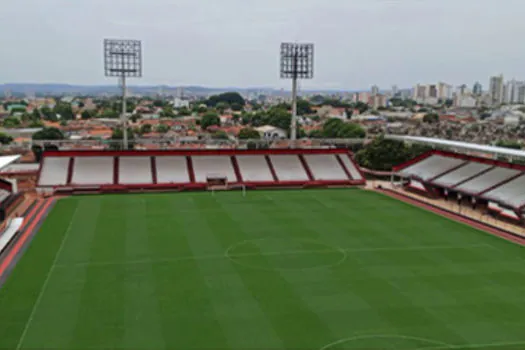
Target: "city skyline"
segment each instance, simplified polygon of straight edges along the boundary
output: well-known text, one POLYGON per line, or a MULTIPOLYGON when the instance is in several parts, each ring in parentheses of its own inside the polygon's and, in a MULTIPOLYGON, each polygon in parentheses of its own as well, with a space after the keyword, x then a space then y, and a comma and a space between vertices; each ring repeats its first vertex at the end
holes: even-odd
POLYGON ((525 28, 520 16, 525 9, 525 3, 518 0, 507 0, 504 5, 490 0, 439 1, 332 0, 328 3, 320 0, 272 0, 247 4, 245 0, 224 0, 220 2, 209 0, 148 1, 144 0, 108 1, 97 0, 72 2, 64 0, 22 0, 5 4, 0 15, 0 30, 5 33, 17 33, 0 37, 0 45, 8 50, 0 58, 3 82, 67 83, 89 85, 104 85, 110 82, 102 76, 101 41, 107 37, 141 39, 144 45, 144 79, 140 82, 130 81, 134 85, 182 85, 250 87, 254 86, 287 87, 286 83, 279 80, 279 46, 282 41, 304 41, 316 43, 317 52, 315 80, 300 84, 303 89, 327 89, 364 90, 373 85, 409 87, 419 82, 444 81, 453 86, 481 81, 485 87, 487 77, 502 73, 510 77, 525 77, 525 68, 521 63, 525 48, 502 38, 511 37, 525 28))

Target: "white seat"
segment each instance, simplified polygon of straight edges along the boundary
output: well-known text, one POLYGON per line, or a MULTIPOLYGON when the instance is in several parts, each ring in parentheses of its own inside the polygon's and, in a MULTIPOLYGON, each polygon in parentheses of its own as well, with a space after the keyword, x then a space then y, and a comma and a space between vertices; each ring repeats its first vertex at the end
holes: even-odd
POLYGON ((156 156, 157 183, 190 183, 190 179, 187 168, 187 161, 185 156, 156 156))
POLYGON ((70 157, 44 157, 42 167, 40 174, 39 182, 39 186, 58 186, 67 184, 68 170, 69 165, 70 157))
POLYGON ((455 188, 457 191, 469 193, 473 194, 477 194, 486 190, 520 173, 520 171, 514 169, 499 167, 493 169, 460 185, 455 188))
POLYGON ((259 181, 263 182, 269 182, 274 181, 271 171, 264 155, 238 155, 236 157, 240 172, 242 177, 244 181, 249 182, 255 182, 259 181))
POLYGON ((280 181, 308 181, 309 178, 298 156, 296 155, 269 155, 270 159, 272 163, 278 179, 280 181))
POLYGON ((436 184, 448 187, 453 186, 472 177, 477 174, 489 169, 491 165, 475 162, 469 162, 468 164, 446 174, 431 181, 436 184))
POLYGON ((195 176, 195 181, 198 183, 205 183, 207 179, 208 175, 212 174, 217 175, 226 176, 228 182, 237 182, 237 178, 232 164, 230 156, 220 156, 222 155, 208 156, 203 155, 201 156, 192 156, 193 168, 195 176))
POLYGON ((113 184, 114 162, 114 157, 90 157, 81 156, 79 157, 75 157, 72 180, 72 184, 83 185, 98 185, 113 184))
POLYGON ((357 167, 357 166, 348 154, 341 154, 339 155, 338 155, 349 172, 353 180, 363 180, 363 177, 357 167))
POLYGON ((304 157, 310 169, 315 180, 349 180, 349 178, 334 154, 305 154, 304 157))
POLYGON ((152 184, 153 180, 151 164, 151 157, 135 156, 120 156, 119 159, 119 184, 152 184))
POLYGON ((465 162, 465 160, 451 157, 447 157, 439 155, 432 155, 400 171, 399 174, 403 176, 409 177, 413 176, 425 181, 430 179, 454 168, 460 165, 465 162))

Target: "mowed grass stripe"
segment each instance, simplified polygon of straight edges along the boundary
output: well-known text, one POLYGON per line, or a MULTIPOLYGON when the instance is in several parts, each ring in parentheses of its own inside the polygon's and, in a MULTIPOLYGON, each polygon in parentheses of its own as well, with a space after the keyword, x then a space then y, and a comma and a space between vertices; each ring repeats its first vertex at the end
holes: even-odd
MULTIPOLYGON (((43 292, 41 300, 34 313, 33 319, 28 326, 27 332, 21 348, 66 348, 70 345, 71 337, 75 328, 81 294, 85 284, 87 267, 79 269, 62 269, 55 266, 52 271, 46 288, 43 292), (50 324, 49 315, 55 314, 60 309, 60 315, 50 324)), ((64 239, 63 246, 56 258, 57 264, 61 261, 67 260, 72 251, 77 253, 80 259, 89 258, 89 251, 96 229, 96 223, 98 218, 100 206, 97 201, 78 201, 74 199, 62 199, 59 201, 75 208, 70 220, 64 239), (90 212, 90 217, 84 214, 90 212)))
MULTIPOLYGON (((239 349, 261 348, 276 349, 286 349, 285 345, 261 307, 258 296, 253 294, 232 262, 225 258, 217 261, 197 259, 196 263, 205 281, 209 294, 209 299, 230 348, 239 349)), ((246 239, 248 233, 230 225, 229 213, 225 210, 203 215, 200 208, 211 205, 221 208, 217 199, 207 196, 194 197, 191 207, 193 211, 182 216, 183 227, 193 227, 195 231, 187 232, 188 245, 196 257, 214 253, 224 253, 229 245, 234 242, 246 239), (221 243, 226 239, 226 247, 221 243), (217 235, 217 231, 222 233, 217 235)))
MULTIPOLYGON (((305 303, 297 293, 296 288, 283 278, 278 268, 272 264, 267 255, 261 254, 256 261, 263 270, 255 270, 235 263, 234 267, 243 280, 245 285, 256 299, 272 324, 275 331, 281 338, 286 348, 311 348, 317 344, 321 344, 326 339, 333 339, 334 335, 329 327, 316 312, 305 303), (294 315, 294 321, 290 322, 287 315, 294 315), (305 332, 305 329, 315 329, 315 332, 305 332)), ((270 193, 260 193, 270 201, 264 205, 264 211, 259 207, 244 206, 232 211, 227 205, 223 205, 228 216, 208 216, 208 226, 213 227, 219 224, 223 226, 222 234, 217 236, 222 243, 223 249, 228 249, 232 242, 238 242, 242 239, 247 240, 271 237, 280 238, 286 235, 292 237, 298 234, 294 229, 294 222, 290 222, 273 231, 272 223, 276 216, 283 215, 282 211, 274 211, 269 215, 265 215, 273 201, 270 193), (258 230, 250 235, 251 229, 265 227, 266 231, 263 236, 258 230), (238 232, 245 233, 241 237, 238 232)), ((222 201, 217 201, 217 205, 222 205, 222 201)), ((260 252, 255 245, 254 250, 260 252)), ((255 192, 252 197, 260 194, 255 192)), ((308 256, 315 260, 315 256, 308 256)))
MULTIPOLYGON (((166 349, 185 349, 228 348, 227 340, 222 330, 220 322, 215 313, 210 297, 210 291, 196 261, 188 260, 181 264, 171 265, 156 264, 152 265, 152 269, 155 281, 154 287, 158 305, 162 332, 166 349)), ((152 252, 160 252, 163 257, 180 255, 191 256, 192 251, 187 240, 188 235, 199 234, 198 228, 185 221, 185 216, 177 215, 177 209, 182 206, 187 207, 192 204, 188 197, 179 198, 168 196, 161 196, 148 206, 148 215, 152 216, 148 223, 149 236, 148 243, 152 252)))
MULTIPOLYGON (((126 348, 149 349, 165 349, 165 344, 161 323, 160 308, 156 296, 155 285, 156 281, 152 264, 143 264, 139 265, 127 264, 126 269, 126 276, 124 280, 125 302, 125 331, 122 346, 126 348)), ((149 236, 156 233, 148 230, 149 213, 146 198, 136 197, 127 202, 121 210, 125 213, 126 232, 134 232, 134 234, 127 234, 125 243, 126 251, 126 260, 131 261, 138 259, 149 258, 156 255, 149 247, 149 236)))
MULTIPOLYGON (((70 346, 81 344, 86 348, 113 348, 121 346, 125 328, 124 314, 125 308, 125 298, 124 281, 126 277, 126 268, 123 264, 101 268, 94 266, 88 266, 86 271, 84 287, 81 294, 75 327, 70 346)), ((89 197, 85 200, 99 199, 100 211, 97 223, 99 227, 90 246, 90 256, 93 261, 111 258, 117 260, 125 260, 125 247, 126 235, 136 233, 126 231, 126 215, 122 208, 123 203, 114 197, 89 197)), ((90 212, 82 213, 87 218, 92 218, 90 212)), ((67 280, 60 283, 68 283, 67 280)))
POLYGON ((38 234, 33 238, 24 254, 3 286, 0 295, 0 309, 3 315, 0 319, 0 347, 6 349, 15 349, 21 338, 34 307, 63 238, 66 233, 71 218, 76 208, 74 205, 69 205, 59 201, 42 226, 41 232, 45 230, 46 234, 38 234), (61 213, 66 214, 68 219, 64 220, 61 213))

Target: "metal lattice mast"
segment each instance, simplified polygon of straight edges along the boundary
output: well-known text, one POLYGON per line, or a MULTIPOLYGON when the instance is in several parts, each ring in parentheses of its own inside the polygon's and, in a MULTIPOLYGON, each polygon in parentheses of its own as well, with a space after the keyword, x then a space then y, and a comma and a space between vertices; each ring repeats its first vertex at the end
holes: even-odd
POLYGON ((126 100, 126 77, 142 77, 142 58, 141 41, 137 40, 126 40, 104 39, 104 60, 105 76, 110 77, 118 77, 122 90, 122 112, 121 119, 123 131, 123 145, 124 149, 128 149, 128 124, 126 100))

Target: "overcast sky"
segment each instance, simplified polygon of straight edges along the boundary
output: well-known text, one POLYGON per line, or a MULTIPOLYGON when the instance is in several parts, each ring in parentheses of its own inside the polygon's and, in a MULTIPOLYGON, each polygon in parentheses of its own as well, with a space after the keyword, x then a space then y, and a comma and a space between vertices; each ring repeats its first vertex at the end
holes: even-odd
POLYGON ((508 78, 525 79, 525 47, 523 43, 525 0, 4 0, 0 10, 0 82, 53 82, 77 84, 106 84, 115 82, 103 76, 102 43, 104 38, 142 39, 144 61, 143 78, 130 84, 152 84, 255 87, 288 87, 290 83, 279 80, 279 46, 282 41, 314 42, 316 50, 314 80, 300 83, 302 88, 368 89, 373 83, 388 89, 394 84, 407 88, 418 82, 425 83, 443 81, 456 85, 465 83, 470 86, 478 79, 486 88, 489 75, 502 73, 508 78))

